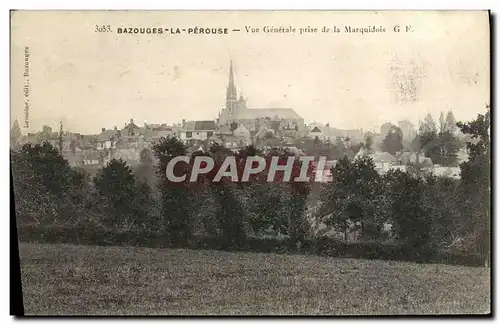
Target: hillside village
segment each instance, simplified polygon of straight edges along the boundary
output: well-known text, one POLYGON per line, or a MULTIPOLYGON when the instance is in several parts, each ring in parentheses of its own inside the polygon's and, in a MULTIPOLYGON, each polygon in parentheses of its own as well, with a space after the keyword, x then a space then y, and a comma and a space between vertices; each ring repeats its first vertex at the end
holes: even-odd
MULTIPOLYGON (((342 130, 333 128, 328 125, 313 124, 305 125, 301 132, 291 128, 277 116, 275 119, 262 119, 260 126, 250 130, 242 123, 233 122, 229 125, 222 125, 214 121, 183 121, 177 125, 155 124, 146 124, 139 126, 132 119, 121 128, 115 127, 111 129, 102 128, 101 134, 88 135, 69 132, 62 129, 58 132, 53 132, 52 128, 47 126, 40 132, 28 134, 20 139, 19 143, 40 143, 47 141, 60 150, 72 166, 91 170, 104 166, 113 158, 126 160, 132 166, 139 164, 141 152, 145 149, 150 150, 152 145, 163 137, 176 136, 188 145, 189 152, 207 151, 215 142, 235 152, 251 144, 264 151, 277 147, 285 148, 299 155, 312 154, 321 143, 323 148, 315 156, 324 155, 334 158, 328 146, 346 148, 346 155, 352 158, 368 155, 372 158, 379 172, 384 173, 391 169, 406 170, 407 166, 413 165, 419 162, 423 168, 440 176, 459 178, 459 163, 467 160, 467 153, 464 146, 457 151, 457 166, 443 166, 436 164, 422 152, 418 153, 403 149, 395 154, 381 150, 383 134, 375 134, 373 149, 367 149, 364 144, 366 134, 359 130, 342 130)), ((328 159, 327 167, 333 166, 338 159, 328 159)))
MULTIPOLYGON (((42 130, 36 133, 29 133, 14 140, 13 146, 29 143, 40 143, 47 141, 60 150, 71 166, 78 167, 94 171, 105 165, 113 158, 121 158, 134 167, 140 162, 141 153, 150 152, 152 144, 172 135, 182 140, 188 147, 188 152, 207 151, 213 144, 219 144, 235 152, 249 145, 253 145, 265 152, 273 148, 285 148, 297 155, 327 156, 328 160, 324 171, 326 175, 339 158, 345 155, 352 159, 367 155, 371 157, 380 173, 384 173, 391 169, 405 170, 410 166, 418 165, 423 169, 440 176, 460 177, 459 164, 468 159, 465 147, 466 138, 457 131, 452 113, 448 113, 446 120, 440 116, 441 132, 444 124, 448 124, 458 145, 452 154, 456 156, 455 161, 446 166, 433 162, 423 147, 415 147, 413 142, 420 135, 415 126, 406 119, 395 124, 385 123, 378 132, 365 132, 361 129, 340 130, 328 124, 314 123, 305 124, 303 118, 291 108, 248 108, 242 94, 238 97, 234 79, 232 61, 229 70, 229 80, 226 92, 226 102, 216 118, 211 120, 185 121, 170 125, 165 123, 157 124, 139 123, 132 118, 121 126, 109 128, 103 127, 99 134, 81 134, 65 130, 62 123, 57 130, 45 125, 42 130), (396 150, 389 150, 384 143, 391 136, 392 132, 400 133, 396 150)), ((437 128, 430 115, 426 122, 437 134, 437 128)))

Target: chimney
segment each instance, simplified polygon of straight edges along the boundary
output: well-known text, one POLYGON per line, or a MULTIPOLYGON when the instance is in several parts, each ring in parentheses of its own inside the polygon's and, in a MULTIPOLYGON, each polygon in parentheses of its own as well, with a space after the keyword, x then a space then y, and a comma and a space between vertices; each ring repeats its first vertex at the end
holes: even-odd
POLYGON ((102 131, 103 132, 106 130, 103 126, 102 131))
POLYGON ((117 131, 117 126, 114 126, 114 130, 117 131))
POLYGON ((131 117, 130 122, 131 124, 135 122, 134 121, 131 117))
POLYGON ((186 120, 184 119, 182 119, 182 128, 184 128, 186 124, 186 120))

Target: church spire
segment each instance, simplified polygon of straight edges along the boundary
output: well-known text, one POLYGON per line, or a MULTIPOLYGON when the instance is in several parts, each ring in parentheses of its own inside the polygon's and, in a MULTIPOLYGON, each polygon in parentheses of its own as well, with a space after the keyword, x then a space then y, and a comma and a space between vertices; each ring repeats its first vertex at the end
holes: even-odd
POLYGON ((226 94, 226 101, 228 102, 231 100, 235 100, 237 99, 237 95, 236 88, 234 82, 234 77, 232 60, 230 60, 229 80, 229 81, 226 94))

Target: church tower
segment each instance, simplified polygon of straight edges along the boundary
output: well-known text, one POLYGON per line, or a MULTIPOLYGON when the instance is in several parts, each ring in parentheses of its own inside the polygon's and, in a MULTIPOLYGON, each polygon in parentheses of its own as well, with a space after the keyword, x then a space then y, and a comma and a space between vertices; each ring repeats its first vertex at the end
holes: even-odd
POLYGON ((236 88, 234 82, 234 75, 233 70, 232 59, 230 62, 229 81, 226 92, 226 108, 230 113, 234 112, 237 104, 237 93, 236 88))

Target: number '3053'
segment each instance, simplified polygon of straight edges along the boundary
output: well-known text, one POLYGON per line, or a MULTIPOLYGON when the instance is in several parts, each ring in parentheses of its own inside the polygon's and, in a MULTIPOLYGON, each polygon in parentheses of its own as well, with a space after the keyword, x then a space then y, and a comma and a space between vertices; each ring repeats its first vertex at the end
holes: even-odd
POLYGON ((95 32, 110 32, 112 31, 110 25, 95 25, 95 32))

